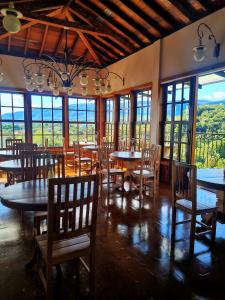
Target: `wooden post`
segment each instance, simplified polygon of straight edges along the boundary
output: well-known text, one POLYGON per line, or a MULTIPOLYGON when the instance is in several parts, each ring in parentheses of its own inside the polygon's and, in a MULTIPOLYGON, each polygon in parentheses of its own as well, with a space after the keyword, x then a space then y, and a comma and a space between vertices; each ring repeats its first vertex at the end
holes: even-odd
POLYGON ((28 92, 24 94, 24 113, 25 131, 25 142, 31 143, 32 141, 32 117, 31 100, 31 94, 28 92))
POLYGON ((113 99, 114 103, 114 138, 115 148, 117 151, 118 147, 119 131, 119 120, 120 122, 119 116, 119 112, 120 108, 119 103, 119 97, 118 95, 114 95, 113 99))
POLYGON ((136 92, 132 91, 130 93, 130 116, 129 120, 130 126, 129 125, 130 129, 130 142, 131 144, 131 139, 134 138, 135 138, 135 133, 136 117, 136 101, 137 99, 136 92))
POLYGON ((99 121, 100 129, 100 133, 99 135, 100 139, 99 143, 101 144, 102 143, 102 139, 105 135, 105 123, 106 119, 105 112, 105 99, 101 97, 99 99, 99 121))
POLYGON ((68 106, 68 97, 66 94, 63 98, 63 136, 65 139, 65 146, 67 150, 69 146, 69 114, 68 109, 69 111, 68 106))

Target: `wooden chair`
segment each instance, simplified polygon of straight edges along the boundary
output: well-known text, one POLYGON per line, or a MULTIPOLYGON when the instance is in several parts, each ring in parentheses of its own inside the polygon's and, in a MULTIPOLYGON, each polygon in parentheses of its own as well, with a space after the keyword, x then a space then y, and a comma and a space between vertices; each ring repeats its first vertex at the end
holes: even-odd
POLYGON ((138 179, 139 185, 139 193, 140 209, 143 205, 143 191, 147 191, 148 188, 150 195, 151 193, 153 197, 155 197, 157 185, 157 174, 158 166, 159 162, 156 160, 157 156, 156 155, 156 151, 153 149, 147 148, 143 148, 141 152, 142 152, 142 155, 141 164, 138 165, 137 169, 131 171, 132 177, 133 175, 135 179, 138 179))
POLYGON ((20 158, 21 154, 21 151, 37 151, 38 149, 38 148, 37 144, 29 143, 17 143, 19 144, 14 144, 14 148, 13 149, 15 158, 20 158))
POLYGON ((78 258, 85 268, 90 274, 90 292, 94 295, 95 279, 94 275, 95 271, 95 251, 96 229, 97 214, 98 194, 98 175, 90 175, 89 176, 62 178, 53 178, 48 180, 48 214, 47 235, 36 236, 36 241, 38 252, 38 272, 46 292, 46 299, 53 299, 52 267, 78 258), (84 256, 89 257, 89 266, 80 258, 84 256), (63 214, 63 223, 62 221, 63 214))
POLYGON ((77 172, 78 170, 78 176, 81 176, 82 171, 86 172, 87 173, 92 173, 92 159, 88 157, 82 157, 81 154, 81 148, 79 144, 79 142, 73 142, 74 156, 74 171, 77 172))
POLYGON ((208 191, 196 188, 196 166, 174 161, 172 168, 172 224, 171 247, 171 255, 174 255, 175 238, 176 226, 183 223, 191 222, 190 237, 189 256, 192 257, 194 253, 194 245, 195 237, 208 233, 211 233, 212 237, 212 245, 214 244, 216 233, 216 229, 217 207, 212 204, 211 206, 203 202, 210 195, 208 191), (176 221, 177 209, 180 209, 186 213, 191 215, 190 219, 180 221, 176 221), (212 224, 210 225, 206 224, 202 221, 197 221, 197 216, 206 214, 212 214, 212 224), (198 233, 196 231, 196 223, 202 226, 205 230, 198 233))
POLYGON ((63 138, 63 152, 65 159, 65 166, 68 167, 74 167, 74 151, 67 151, 65 140, 64 136, 63 138))
POLYGON ((124 175, 125 171, 121 170, 123 169, 111 167, 110 150, 110 148, 106 147, 105 148, 103 144, 99 149, 99 167, 100 167, 99 171, 100 175, 101 197, 103 196, 103 189, 104 179, 106 179, 107 189, 107 208, 109 205, 109 200, 111 184, 118 182, 117 179, 118 176, 121 177, 121 185, 122 193, 124 193, 124 175))
POLYGON ((20 144, 22 143, 22 139, 6 139, 5 144, 6 142, 6 149, 14 150, 13 149, 13 148, 16 144, 20 144))

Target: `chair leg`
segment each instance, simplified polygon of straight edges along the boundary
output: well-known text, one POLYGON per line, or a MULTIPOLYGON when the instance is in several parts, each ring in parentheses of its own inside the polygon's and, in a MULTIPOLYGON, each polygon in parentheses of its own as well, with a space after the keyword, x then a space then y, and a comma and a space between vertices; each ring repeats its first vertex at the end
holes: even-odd
POLYGON ((171 239, 171 256, 174 256, 175 243, 176 229, 176 208, 174 205, 172 208, 172 224, 171 239))
POLYGON ((194 254, 194 250, 195 234, 196 219, 196 215, 192 214, 191 221, 190 239, 189 257, 192 258, 194 254))
POLYGON ((46 275, 46 299, 48 300, 52 300, 53 298, 53 290, 52 275, 52 268, 51 266, 47 266, 46 275))
POLYGON ((143 202, 142 204, 143 198, 143 179, 141 175, 140 179, 139 194, 139 208, 141 209, 143 206, 143 202))
POLYGON ((217 215, 217 211, 214 211, 212 215, 212 246, 214 245, 216 236, 216 229, 217 215))
POLYGON ((90 256, 90 295, 93 296, 94 296, 95 292, 95 256, 94 251, 90 256))

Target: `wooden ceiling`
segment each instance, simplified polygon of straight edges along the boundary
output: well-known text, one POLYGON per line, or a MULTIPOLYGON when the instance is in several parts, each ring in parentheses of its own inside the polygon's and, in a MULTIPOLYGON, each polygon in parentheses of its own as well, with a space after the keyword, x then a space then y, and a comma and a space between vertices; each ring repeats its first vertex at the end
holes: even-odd
MULTIPOLYGON (((68 42, 72 58, 85 57, 90 63, 101 66, 106 66, 127 56, 149 45, 155 41, 166 36, 215 11, 225 7, 225 0, 114 0, 69 0, 65 1, 59 0, 18 0, 14 2, 15 8, 22 12, 23 16, 21 30, 15 34, 11 34, 5 31, 0 21, 0 53, 4 54, 35 58, 47 54, 58 58, 62 57, 65 45, 66 29, 68 33, 68 42)), ((0 8, 8 7, 8 1, 0 1, 0 8)))

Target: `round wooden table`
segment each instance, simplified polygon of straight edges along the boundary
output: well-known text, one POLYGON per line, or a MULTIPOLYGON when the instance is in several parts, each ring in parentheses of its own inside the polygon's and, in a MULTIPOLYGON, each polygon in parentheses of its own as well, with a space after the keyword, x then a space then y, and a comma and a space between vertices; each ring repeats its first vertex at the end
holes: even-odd
POLYGON ((95 151, 97 152, 99 148, 99 146, 97 145, 89 145, 87 146, 83 146, 82 149, 86 151, 96 152, 95 151))
POLYGON ((113 159, 129 162, 136 162, 141 160, 141 152, 136 152, 138 151, 133 152, 129 151, 115 151, 110 154, 111 158, 113 159))
POLYGON ((224 169, 198 169, 197 172, 197 184, 203 187, 211 189, 216 190, 217 202, 218 210, 224 214, 225 214, 225 184, 224 169))
MULTIPOLYGON (((2 162, 0 162, 0 170, 12 173, 19 173, 21 170, 21 160, 19 159, 13 159, 15 160, 10 160, 2 162)), ((43 166, 44 166, 42 160, 40 160, 40 165, 37 166, 40 168, 43 166)), ((50 164, 52 165, 52 159, 50 164)))
POLYGON ((12 159, 14 156, 15 155, 12 150, 0 150, 0 159, 12 159))

